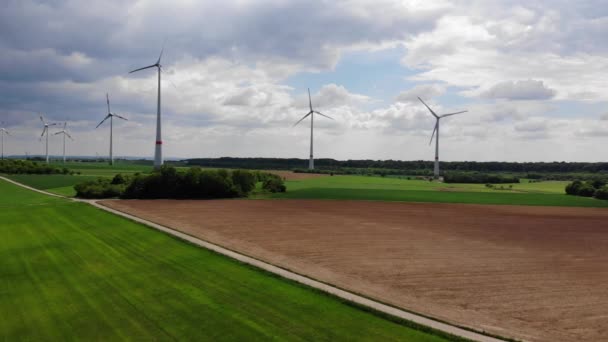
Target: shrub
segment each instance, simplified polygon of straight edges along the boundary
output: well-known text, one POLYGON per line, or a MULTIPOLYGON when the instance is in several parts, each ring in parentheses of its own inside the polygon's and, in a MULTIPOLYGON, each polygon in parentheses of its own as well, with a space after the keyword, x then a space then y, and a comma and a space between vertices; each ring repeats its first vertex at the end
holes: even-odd
POLYGON ((124 187, 122 185, 114 184, 108 179, 102 178, 93 181, 89 181, 75 185, 74 188, 77 194, 76 195, 77 197, 93 199, 108 198, 119 197, 122 193, 124 191, 124 187))
POLYGON ((594 197, 597 199, 608 200, 608 188, 607 186, 603 186, 603 187, 596 190, 594 194, 594 197))
POLYGON ((270 178, 263 182, 262 188, 267 191, 274 193, 280 192, 284 192, 286 191, 286 187, 283 182, 282 178, 276 177, 278 178, 270 178))
POLYGON ((577 180, 567 185, 565 189, 567 195, 578 195, 578 194, 580 188, 583 184, 581 181, 577 180))
POLYGON ((577 195, 579 196, 586 197, 593 197, 596 190, 591 184, 585 183, 578 189, 578 191, 577 195))

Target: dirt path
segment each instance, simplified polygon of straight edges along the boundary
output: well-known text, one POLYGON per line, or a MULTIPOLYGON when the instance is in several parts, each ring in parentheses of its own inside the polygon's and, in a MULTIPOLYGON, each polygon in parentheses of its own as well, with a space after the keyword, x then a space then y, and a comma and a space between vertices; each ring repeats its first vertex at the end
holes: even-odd
POLYGON ((369 202, 296 200, 290 201, 244 200, 192 201, 112 201, 104 204, 270 263, 372 298, 449 322, 520 339, 536 341, 598 341, 608 336, 608 218, 607 209, 581 208, 369 202))

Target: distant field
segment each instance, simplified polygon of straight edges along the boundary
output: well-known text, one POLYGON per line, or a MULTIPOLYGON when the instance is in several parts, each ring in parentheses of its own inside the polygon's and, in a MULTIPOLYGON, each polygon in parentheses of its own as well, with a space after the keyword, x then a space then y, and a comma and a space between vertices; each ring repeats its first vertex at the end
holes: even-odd
POLYGON ((74 175, 7 175, 6 177, 26 185, 42 190, 69 197, 73 197, 76 193, 73 186, 84 181, 94 180, 100 177, 112 177, 119 173, 126 174, 131 174, 139 172, 143 173, 152 171, 152 167, 128 162, 118 162, 111 166, 107 163, 95 162, 69 162, 65 163, 52 163, 51 165, 58 167, 65 167, 72 171, 81 173, 74 175))
POLYGON ((63 166, 74 171, 79 172, 83 175, 104 176, 113 176, 118 173, 126 174, 139 172, 143 173, 152 171, 152 166, 138 164, 131 162, 119 161, 112 166, 104 162, 69 162, 65 164, 52 164, 59 167, 63 166))
POLYGON ((282 194, 272 194, 270 198, 281 199, 332 199, 421 202, 488 204, 500 204, 550 206, 601 207, 608 207, 608 201, 565 195, 564 188, 567 183, 556 181, 512 184, 512 189, 508 190, 509 184, 500 184, 507 190, 492 190, 481 184, 451 184, 432 182, 420 180, 361 176, 332 176, 300 180, 286 181, 287 192, 282 194))
POLYGON ((348 305, 334 298, 270 275, 125 219, 109 214, 85 204, 46 196, 0 181, 0 271, 0 340, 248 340, 360 340, 443 341, 447 339, 409 328, 348 305))
MULTIPOLYGON (((452 184, 432 182, 405 177, 351 176, 320 176, 305 174, 287 175, 284 170, 278 173, 286 177, 287 193, 270 195, 258 194, 252 197, 259 198, 326 199, 338 199, 396 201, 493 204, 567 206, 590 207, 608 207, 608 202, 582 197, 566 196, 564 190, 568 182, 562 181, 531 182, 525 179, 516 184, 498 184, 495 188, 503 187, 503 190, 490 189, 483 184, 452 184)), ((76 176, 54 175, 47 176, 33 175, 15 175, 10 178, 33 187, 69 197, 76 195, 73 186, 78 183, 102 177, 113 177, 116 173, 129 174, 138 172, 147 173, 153 169, 149 166, 125 162, 116 163, 113 167, 104 163, 66 163, 65 166, 82 174, 76 176)))
POLYGON ((43 190, 61 195, 70 197, 76 194, 73 186, 78 183, 90 180, 94 180, 98 178, 98 176, 68 175, 32 175, 21 174, 17 175, 6 175, 5 177, 37 189, 43 190))
POLYGON ((274 194, 270 197, 277 199, 329 199, 352 200, 392 201, 415 202, 452 203, 485 204, 514 205, 559 206, 588 207, 608 207, 608 201, 604 201, 588 198, 547 193, 519 193, 477 192, 450 192, 415 190, 356 189, 339 188, 308 188, 310 189, 290 190, 283 194, 274 194))

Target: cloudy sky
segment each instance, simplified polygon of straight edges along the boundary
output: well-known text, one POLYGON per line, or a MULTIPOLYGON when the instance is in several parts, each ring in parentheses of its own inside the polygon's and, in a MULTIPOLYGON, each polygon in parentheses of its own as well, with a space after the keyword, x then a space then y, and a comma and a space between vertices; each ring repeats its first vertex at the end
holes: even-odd
MULTIPOLYGON (((60 1, 4 0, 0 13, 0 118, 13 135, 5 140, 5 154, 41 154, 45 146, 38 139, 42 130, 39 114, 54 122, 66 122, 75 140, 68 145, 69 155, 108 154, 109 126, 95 127, 107 112, 104 94, 109 93, 113 111, 130 119, 114 123, 115 155, 152 157, 155 142, 156 76, 154 69, 128 75, 129 70, 155 63, 164 41, 162 99, 164 154, 169 157, 308 157, 309 120, 292 127, 308 110, 306 88, 310 87, 316 109, 336 119, 315 119, 315 157, 342 159, 433 159, 433 148, 428 144, 434 123, 429 113, 415 98, 421 95, 438 113, 466 109, 470 112, 441 121, 441 160, 572 161, 606 161, 608 154, 608 7, 605 1, 539 1, 393 1, 333 0, 329 1, 259 0, 189 1, 60 1)), ((50 153, 61 153, 60 136, 50 136, 50 153)))

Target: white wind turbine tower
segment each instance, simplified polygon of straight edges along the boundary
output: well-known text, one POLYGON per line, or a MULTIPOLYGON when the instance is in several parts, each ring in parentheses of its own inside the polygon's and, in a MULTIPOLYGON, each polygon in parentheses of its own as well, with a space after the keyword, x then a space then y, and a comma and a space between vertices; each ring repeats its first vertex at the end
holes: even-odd
POLYGON ((435 152, 434 173, 434 177, 438 179, 440 170, 439 169, 439 127, 440 119, 450 116, 467 112, 466 110, 457 112, 439 115, 434 112, 419 96, 418 98, 425 106, 435 118, 436 122, 434 130, 430 140, 429 145, 431 144, 436 133, 435 143, 436 141, 435 152))
POLYGON ((0 132, 1 158, 3 161, 4 157, 4 135, 11 135, 7 129, 3 127, 4 123, 5 122, 0 122, 0 132))
POLYGON ((308 90, 309 100, 309 105, 310 111, 303 117, 297 122, 293 125, 294 127, 297 125, 302 121, 309 116, 311 117, 311 123, 310 130, 311 128, 310 139, 310 143, 309 170, 314 170, 313 143, 314 120, 314 114, 317 114, 323 116, 332 120, 334 120, 334 119, 317 111, 313 110, 310 92, 309 88, 308 90))
POLYGON ((63 135, 63 162, 65 165, 66 159, 66 148, 65 150, 66 144, 66 135, 69 139, 74 140, 67 131, 66 126, 67 128, 67 122, 64 122, 64 125, 62 130, 58 132, 54 133, 54 135, 64 134, 63 135))
POLYGON ((158 169, 163 165, 162 146, 161 121, 161 70, 162 68, 160 64, 164 48, 164 46, 161 50, 158 60, 155 64, 140 68, 129 72, 132 73, 150 68, 156 67, 158 72, 157 104, 157 115, 156 138, 155 146, 154 165, 154 169, 158 169))
POLYGON ((48 147, 49 135, 49 127, 57 125, 56 123, 50 123, 45 121, 42 115, 40 115, 40 120, 43 122, 44 126, 43 131, 40 137, 40 141, 45 134, 46 132, 46 149, 45 147, 46 162, 48 165, 49 161, 48 147))
POLYGON ((113 166, 113 117, 116 117, 126 121, 128 121, 127 119, 121 116, 111 112, 110 107, 109 94, 106 94, 108 113, 106 116, 96 127, 97 128, 101 125, 109 118, 110 120, 110 139, 109 160, 109 164, 113 166))

